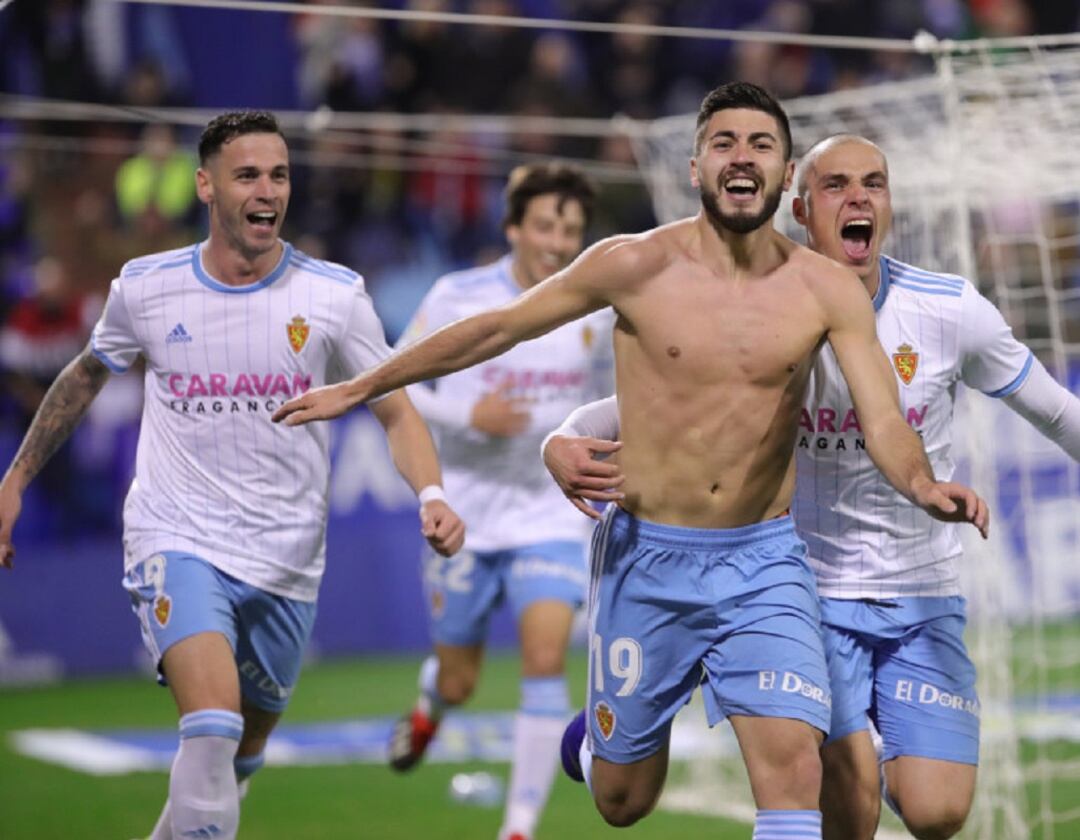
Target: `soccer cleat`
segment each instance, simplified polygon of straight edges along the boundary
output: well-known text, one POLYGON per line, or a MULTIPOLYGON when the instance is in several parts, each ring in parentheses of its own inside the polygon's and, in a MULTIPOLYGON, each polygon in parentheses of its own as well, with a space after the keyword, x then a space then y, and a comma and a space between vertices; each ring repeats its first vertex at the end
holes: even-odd
POLYGON ((586 724, 585 711, 581 710, 570 722, 565 729, 561 742, 561 760, 564 771, 573 781, 584 783, 584 777, 581 765, 580 754, 581 746, 586 734, 586 724))
POLYGON ((392 769, 401 772, 409 770, 420 761, 438 728, 438 722, 432 721, 415 707, 411 712, 401 718, 394 726, 389 745, 388 753, 389 763, 392 769))
POLYGON ((507 837, 506 840, 530 840, 525 835, 517 832, 515 832, 507 837))

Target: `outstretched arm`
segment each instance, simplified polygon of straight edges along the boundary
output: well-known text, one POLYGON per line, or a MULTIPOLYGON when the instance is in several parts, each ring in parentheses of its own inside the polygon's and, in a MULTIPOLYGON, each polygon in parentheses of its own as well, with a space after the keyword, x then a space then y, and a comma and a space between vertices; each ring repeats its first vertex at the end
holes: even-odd
POLYGON ((420 497, 421 532, 435 551, 446 556, 456 553, 463 544, 465 528, 459 517, 449 506, 441 493, 441 471, 435 448, 427 426, 404 392, 400 390, 373 404, 370 409, 385 429, 391 454, 398 471, 420 497))
POLYGON ((396 352, 382 363, 347 382, 310 391, 282 405, 271 419, 293 425, 335 417, 368 400, 415 382, 440 377, 497 356, 522 341, 534 338, 610 303, 610 290, 633 269, 634 256, 621 253, 619 240, 607 240, 591 248, 570 266, 521 295, 509 304, 455 322, 396 352))
POLYGON ((11 540, 13 527, 21 509, 22 493, 48 460, 71 434, 109 377, 109 369, 87 348, 59 374, 47 392, 0 486, 0 567, 11 568, 15 550, 11 540))
POLYGON ((910 428, 901 415, 896 381, 876 334, 873 310, 861 282, 849 270, 836 268, 836 277, 820 278, 819 297, 824 307, 829 339, 848 385, 866 440, 867 451, 876 466, 900 493, 934 517, 946 521, 971 521, 986 537, 990 516, 985 504, 971 489, 957 483, 936 481, 919 436, 910 428))
POLYGON ((1054 380, 1040 362, 1036 359, 1023 385, 1014 393, 1002 399, 1005 403, 1029 422, 1046 437, 1058 445, 1075 460, 1080 462, 1080 399, 1054 380))

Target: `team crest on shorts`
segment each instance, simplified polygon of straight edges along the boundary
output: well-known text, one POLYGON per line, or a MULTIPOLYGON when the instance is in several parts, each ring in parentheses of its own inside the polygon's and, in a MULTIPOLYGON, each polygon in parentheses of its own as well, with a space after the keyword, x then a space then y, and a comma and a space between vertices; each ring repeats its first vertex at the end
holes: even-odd
POLYGON ((600 701, 594 706, 594 716, 599 730, 605 741, 610 739, 615 729, 616 721, 616 717, 614 712, 606 702, 600 701))
POLYGON ((436 590, 431 593, 431 608, 433 617, 438 618, 443 614, 445 607, 445 597, 442 591, 436 590))
POLYGON ((154 616, 158 624, 163 628, 167 626, 171 613, 171 600, 166 594, 158 594, 154 600, 153 609, 154 616))
POLYGON ((583 344, 586 349, 591 349, 596 335, 590 325, 585 325, 582 332, 582 338, 583 344))
POLYGON ((912 346, 906 343, 899 346, 892 357, 894 366, 900 378, 905 385, 909 385, 913 379, 917 369, 919 358, 919 354, 913 350, 912 346))
POLYGON ((303 317, 296 315, 287 326, 287 334, 290 345, 295 353, 299 353, 305 345, 310 333, 310 328, 303 317))

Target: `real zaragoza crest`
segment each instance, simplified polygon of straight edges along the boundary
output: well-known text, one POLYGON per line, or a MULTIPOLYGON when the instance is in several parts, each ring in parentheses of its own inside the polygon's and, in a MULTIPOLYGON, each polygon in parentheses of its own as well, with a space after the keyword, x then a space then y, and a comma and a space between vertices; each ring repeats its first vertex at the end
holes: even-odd
POLYGON ((287 325, 287 333, 289 342, 294 352, 299 353, 305 345, 310 332, 310 328, 303 317, 296 315, 287 325))
POLYGON ((900 378, 905 385, 909 385, 914 377, 918 366, 919 354, 913 350, 912 346, 906 343, 899 346, 892 357, 894 366, 900 378))
POLYGON ((600 701, 594 706, 594 714, 598 729, 605 740, 609 740, 614 732, 616 721, 615 713, 606 702, 600 701))
POLYGON ((163 628, 167 626, 171 613, 171 599, 166 594, 158 594, 153 603, 153 614, 158 624, 163 628))

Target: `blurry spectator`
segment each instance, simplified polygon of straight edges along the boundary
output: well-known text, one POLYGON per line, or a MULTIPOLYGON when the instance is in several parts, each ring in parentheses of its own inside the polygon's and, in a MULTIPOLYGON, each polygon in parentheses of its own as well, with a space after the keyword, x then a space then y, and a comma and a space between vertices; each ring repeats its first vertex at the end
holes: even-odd
MULTIPOLYGON (((191 218, 196 208, 195 177, 196 161, 187 151, 178 147, 172 126, 161 123, 151 123, 143 129, 140 151, 120 166, 115 180, 117 205, 125 224, 139 226, 141 217, 151 214, 168 223, 180 223, 191 218)), ((157 225, 155 219, 150 225, 157 225)))
POLYGON ((29 293, 31 288, 31 245, 29 237, 29 196, 31 176, 29 166, 22 155, 9 155, 0 159, 0 320, 4 316, 13 301, 29 293))
POLYGON ((363 18, 343 19, 322 15, 305 15, 299 22, 297 33, 301 54, 298 70, 301 101, 309 107, 325 104, 335 110, 348 111, 372 109, 380 105, 383 94, 383 76, 384 56, 379 22, 363 18))
MULTIPOLYGON (((34 269, 35 293, 14 305, 0 328, 0 369, 6 392, 13 404, 20 436, 27 428, 46 391, 56 376, 84 347, 100 309, 100 300, 75 293, 62 265, 55 258, 45 257, 38 261, 34 269)), ((62 447, 40 473, 39 484, 47 503, 48 531, 54 534, 69 534, 99 525, 92 512, 94 501, 73 469, 71 442, 62 447)))
POLYGON ((4 13, 10 17, 10 47, 18 51, 22 65, 18 74, 21 92, 59 99, 80 100, 96 100, 99 88, 86 45, 83 18, 86 0, 38 0, 30 3, 14 3, 4 13))

